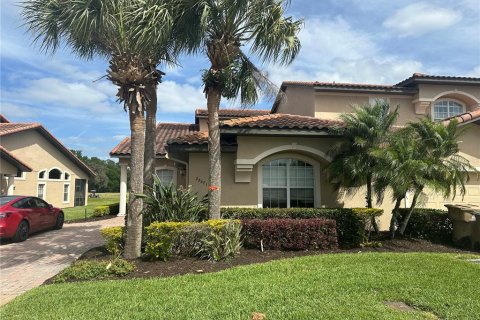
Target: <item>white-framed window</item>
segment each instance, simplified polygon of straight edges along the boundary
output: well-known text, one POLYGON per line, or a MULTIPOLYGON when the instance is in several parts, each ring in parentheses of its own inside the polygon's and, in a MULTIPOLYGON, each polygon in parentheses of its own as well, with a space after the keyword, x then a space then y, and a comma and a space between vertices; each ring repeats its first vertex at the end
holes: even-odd
POLYGON ((465 112, 465 105, 457 100, 449 99, 443 99, 434 102, 432 109, 432 117, 434 121, 437 121, 456 116, 461 114, 465 112))
POLYGON ((14 178, 16 180, 26 180, 26 172, 21 171, 17 171, 17 173, 14 178))
POLYGON ((161 168, 156 168, 155 172, 156 174, 159 178, 162 184, 163 185, 176 184, 176 170, 175 168, 167 167, 159 167, 161 168))
POLYGON ((37 197, 41 199, 45 200, 46 196, 46 184, 44 183, 38 183, 37 188, 37 197))
POLYGON ((63 189, 63 201, 64 203, 68 203, 69 202, 70 190, 70 184, 66 183, 65 182, 63 189))
POLYGON ((45 179, 47 178, 46 175, 47 170, 43 170, 39 171, 38 175, 38 179, 45 179))
POLYGON ((310 164, 302 160, 289 158, 277 159, 262 165, 262 177, 263 207, 266 208, 314 207, 315 203, 315 181, 314 167, 310 164))
POLYGON ((62 171, 57 168, 52 168, 48 173, 48 179, 51 180, 61 180, 62 178, 62 171))
POLYGON ((67 172, 65 172, 64 175, 64 180, 69 181, 70 179, 70 174, 67 172))

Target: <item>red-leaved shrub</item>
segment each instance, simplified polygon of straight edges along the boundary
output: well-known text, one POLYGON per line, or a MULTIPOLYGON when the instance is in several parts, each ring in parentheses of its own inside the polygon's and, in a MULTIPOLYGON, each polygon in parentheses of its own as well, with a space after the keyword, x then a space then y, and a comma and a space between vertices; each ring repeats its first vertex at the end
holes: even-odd
POLYGON ((337 248, 337 239, 336 224, 335 220, 327 219, 253 219, 242 221, 243 241, 245 247, 256 248, 261 248, 261 241, 264 249, 279 250, 302 250, 311 249, 318 250, 333 249, 337 248))

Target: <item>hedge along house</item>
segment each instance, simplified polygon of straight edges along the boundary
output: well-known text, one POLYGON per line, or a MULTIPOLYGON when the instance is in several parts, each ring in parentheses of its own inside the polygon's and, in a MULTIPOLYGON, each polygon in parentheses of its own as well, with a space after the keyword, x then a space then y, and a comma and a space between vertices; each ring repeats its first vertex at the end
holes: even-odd
POLYGON ((88 179, 95 176, 94 172, 90 169, 58 140, 46 129, 40 123, 12 123, 2 116, 0 126, 0 172, 1 176, 0 183, 0 190, 2 195, 26 195, 37 196, 59 208, 87 205, 88 179))
MULTIPOLYGON (((269 110, 220 110, 222 161, 222 206, 262 207, 365 207, 365 193, 362 189, 352 196, 334 190, 324 170, 330 161, 329 150, 342 137, 330 135, 329 128, 343 125, 338 119, 342 113, 351 112, 352 106, 372 103, 377 99, 384 99, 394 106, 398 105, 400 114, 397 125, 402 126, 427 115, 438 121, 444 121, 456 117, 463 120, 458 123, 467 129, 460 146, 462 154, 469 159, 473 166, 480 168, 480 145, 478 141, 480 134, 480 78, 430 76, 421 74, 415 75, 395 85, 381 85, 287 81, 282 84, 280 93, 283 97, 269 110)), ((204 196, 208 190, 208 138, 206 110, 196 110, 195 115, 195 124, 159 124, 157 128, 157 171, 162 181, 179 185, 191 185, 193 190, 204 196)), ((423 206, 444 209, 444 203, 461 202, 480 204, 480 182, 472 172, 465 198, 458 197, 453 201, 429 192, 423 200, 423 206)), ((126 204, 126 168, 129 162, 129 140, 127 137, 111 153, 111 157, 118 157, 122 166, 122 184, 125 190, 121 195, 122 205, 126 204)), ((380 218, 380 227, 387 230, 393 205, 385 200, 382 206, 386 213, 380 218)))

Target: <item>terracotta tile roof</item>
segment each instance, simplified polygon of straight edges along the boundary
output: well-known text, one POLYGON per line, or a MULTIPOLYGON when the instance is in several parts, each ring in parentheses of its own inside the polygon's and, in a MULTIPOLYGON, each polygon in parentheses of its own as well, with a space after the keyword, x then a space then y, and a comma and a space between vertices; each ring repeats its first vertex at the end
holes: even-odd
POLYGON ((40 134, 56 147, 68 158, 86 173, 91 177, 94 177, 96 174, 82 161, 77 157, 57 139, 45 128, 41 124, 37 123, 0 123, 0 136, 4 136, 28 130, 33 129, 37 130, 40 134))
MULTIPOLYGON (((168 141, 171 139, 192 134, 198 131, 198 126, 194 124, 178 123, 158 123, 156 131, 156 154, 159 155, 164 156, 167 152, 165 148, 168 141)), ((130 139, 131 138, 127 137, 118 144, 110 153, 111 156, 129 156, 131 151, 130 146, 130 139)))
MULTIPOLYGON (((252 109, 220 109, 219 112, 219 118, 230 118, 245 117, 252 116, 265 115, 270 113, 270 110, 252 109)), ((196 109, 195 112, 195 118, 202 117, 207 117, 208 115, 208 110, 206 109, 196 109)))
POLYGON ((446 125, 453 119, 457 120, 458 124, 467 123, 469 123, 475 121, 480 121, 480 107, 479 109, 469 112, 464 113, 457 116, 446 119, 442 122, 446 125))
POLYGON ((41 124, 37 123, 11 123, 7 122, 9 123, 0 123, 0 136, 11 134, 22 131, 41 127, 41 124))
POLYGON ((208 132, 204 131, 202 132, 196 132, 192 134, 181 136, 174 138, 168 140, 168 144, 204 144, 208 143, 208 132))
POLYGON ((7 150, 4 147, 0 146, 0 157, 11 164, 19 170, 25 172, 31 172, 32 168, 23 162, 12 154, 7 150))
POLYGON ((251 117, 239 118, 228 120, 221 122, 222 127, 230 127, 243 128, 247 127, 252 128, 285 129, 295 129, 322 130, 331 127, 344 125, 341 121, 331 120, 326 120, 312 117, 277 113, 273 114, 251 117))
POLYGON ((291 86, 299 86, 314 87, 345 88, 368 89, 394 89, 398 87, 393 85, 375 84, 352 83, 332 82, 321 82, 315 81, 311 82, 303 81, 285 81, 282 83, 282 87, 291 86))
POLYGON ((455 82, 471 82, 476 83, 480 82, 480 78, 476 77, 449 76, 427 75, 428 74, 418 73, 414 73, 412 76, 396 84, 396 86, 405 86, 410 85, 416 82, 417 81, 425 81, 446 82, 452 81, 455 82))

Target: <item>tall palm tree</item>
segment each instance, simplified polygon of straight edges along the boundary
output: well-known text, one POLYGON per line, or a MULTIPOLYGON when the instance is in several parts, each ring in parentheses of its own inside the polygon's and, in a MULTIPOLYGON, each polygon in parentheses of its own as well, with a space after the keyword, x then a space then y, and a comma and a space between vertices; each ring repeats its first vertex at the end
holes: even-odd
POLYGON ((172 61, 171 32, 174 18, 172 17, 168 1, 140 0, 30 0, 23 3, 23 16, 28 28, 35 36, 35 41, 40 41, 41 49, 50 52, 56 51, 60 45, 65 44, 76 54, 82 58, 89 59, 98 56, 108 60, 107 78, 118 87, 117 99, 124 104, 124 108, 129 115, 131 134, 131 172, 129 206, 126 222, 126 242, 124 254, 126 258, 136 258, 140 255, 142 224, 142 199, 134 195, 143 193, 145 136, 145 110, 149 111, 150 116, 155 113, 156 103, 156 88, 163 74, 157 67, 160 63, 172 61), (150 38, 155 37, 155 41, 144 41, 148 33, 150 38), (156 10, 145 10, 154 6, 156 10))
POLYGON ((372 155, 377 157, 378 164, 376 173, 377 177, 375 187, 380 196, 384 193, 388 186, 391 191, 395 204, 390 225, 390 232, 392 239, 395 235, 396 227, 399 223, 399 234, 404 234, 408 222, 422 192, 427 188, 440 193, 446 198, 451 196, 455 197, 458 189, 463 197, 465 193, 465 183, 469 178, 469 171, 475 171, 467 159, 459 155, 458 138, 462 132, 458 130, 456 121, 451 121, 446 127, 441 123, 436 123, 428 119, 422 119, 421 121, 409 123, 406 128, 395 133, 389 142, 388 147, 374 151, 372 155), (400 222, 399 208, 402 200, 404 200, 407 192, 414 193, 407 212, 400 222))
POLYGON ((374 104, 354 108, 352 113, 345 113, 340 116, 341 120, 345 123, 345 127, 332 129, 338 134, 342 135, 344 139, 333 147, 330 153, 333 154, 333 159, 328 168, 330 180, 337 188, 344 188, 351 192, 355 192, 359 187, 366 186, 366 206, 371 209, 373 205, 373 184, 377 161, 371 152, 385 143, 398 116, 398 105, 392 112, 389 104, 383 100, 377 100, 374 104))
POLYGON ((204 52, 210 61, 210 68, 203 73, 204 91, 207 98, 209 137, 209 211, 211 218, 220 218, 221 163, 220 134, 218 112, 222 97, 229 99, 239 97, 241 104, 246 105, 255 103, 258 99, 258 90, 267 90, 271 87, 269 82, 255 66, 242 48, 248 45, 249 51, 263 62, 270 62, 288 64, 295 58, 300 48, 300 43, 297 36, 303 23, 303 20, 295 20, 291 17, 284 17, 284 13, 289 1, 285 0, 177 0, 178 11, 184 13, 183 17, 188 23, 189 31, 193 41, 192 51, 200 50, 204 52))

